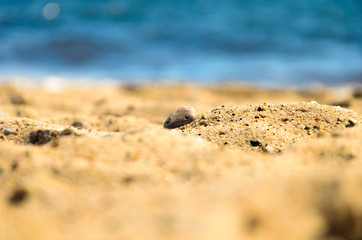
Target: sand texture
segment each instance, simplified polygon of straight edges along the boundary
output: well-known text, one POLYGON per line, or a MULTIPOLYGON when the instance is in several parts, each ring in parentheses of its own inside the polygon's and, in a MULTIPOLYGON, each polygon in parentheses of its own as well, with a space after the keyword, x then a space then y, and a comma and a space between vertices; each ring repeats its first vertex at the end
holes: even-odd
POLYGON ((343 108, 316 104, 318 103, 298 103, 272 104, 265 104, 254 106, 233 106, 227 107, 223 106, 214 109, 209 113, 200 114, 199 118, 191 124, 181 127, 181 130, 186 133, 193 133, 219 145, 229 145, 233 147, 239 147, 245 150, 266 151, 269 149, 279 152, 283 150, 291 144, 298 142, 307 137, 314 137, 317 135, 330 134, 344 129, 347 127, 353 127, 357 124, 358 114, 343 108))
POLYGON ((155 86, 151 85, 114 87, 64 86, 54 89, 39 86, 11 85, 1 84, 0 90, 0 240, 46 239, 57 240, 146 239, 236 239, 315 240, 362 239, 362 129, 361 125, 362 99, 357 90, 345 88, 302 91, 255 89, 236 85, 207 87, 193 86, 155 86), (163 125, 168 116, 180 106, 193 106, 197 112, 196 119, 191 123, 176 129, 164 129, 163 125))

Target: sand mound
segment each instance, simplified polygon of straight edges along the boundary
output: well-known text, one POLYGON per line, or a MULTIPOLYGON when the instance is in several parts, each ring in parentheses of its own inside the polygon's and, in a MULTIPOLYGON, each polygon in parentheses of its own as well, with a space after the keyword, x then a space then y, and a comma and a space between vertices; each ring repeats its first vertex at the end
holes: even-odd
POLYGON ((238 147, 244 150, 279 152, 283 150, 289 145, 300 141, 308 137, 314 137, 333 133, 358 124, 359 118, 358 114, 344 108, 303 102, 301 103, 267 104, 248 106, 224 106, 216 108, 210 112, 199 114, 194 122, 180 128, 183 133, 197 135, 219 145, 226 145, 233 148, 238 147))

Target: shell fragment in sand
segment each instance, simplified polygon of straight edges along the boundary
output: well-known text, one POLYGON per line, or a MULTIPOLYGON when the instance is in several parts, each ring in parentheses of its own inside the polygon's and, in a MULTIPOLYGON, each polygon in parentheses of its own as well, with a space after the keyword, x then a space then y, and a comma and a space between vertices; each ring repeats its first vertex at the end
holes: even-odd
POLYGON ((171 129, 180 127, 190 123, 194 121, 196 116, 196 112, 194 108, 189 106, 184 106, 177 109, 177 110, 170 114, 170 115, 165 122, 163 126, 164 128, 171 129))

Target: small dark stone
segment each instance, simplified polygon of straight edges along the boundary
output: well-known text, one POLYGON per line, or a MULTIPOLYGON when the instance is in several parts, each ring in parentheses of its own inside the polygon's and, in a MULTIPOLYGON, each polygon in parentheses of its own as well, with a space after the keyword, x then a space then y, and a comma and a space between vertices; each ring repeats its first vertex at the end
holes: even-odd
POLYGON ((72 130, 68 129, 64 129, 60 134, 62 136, 68 136, 72 134, 73 133, 72 130))
POLYGON ((259 106, 257 109, 257 111, 266 111, 264 109, 259 106))
POLYGON ((14 191, 9 198, 9 203, 13 205, 19 205, 25 201, 28 197, 29 194, 27 190, 25 189, 18 189, 14 191))
POLYGON ((10 128, 5 128, 4 131, 3 131, 6 136, 12 134, 14 134, 14 130, 10 128))
POLYGON ((47 143, 53 140, 56 140, 58 137, 56 132, 52 132, 48 130, 38 130, 30 133, 29 137, 29 141, 31 144, 38 145, 42 145, 47 143))
POLYGON ((84 128, 85 127, 83 123, 80 121, 74 121, 72 124, 73 127, 78 128, 84 128))
POLYGON ((255 140, 250 140, 250 143, 252 147, 256 147, 261 146, 261 143, 259 141, 255 140))
POLYGON ((348 125, 347 123, 346 127, 350 127, 348 128, 356 126, 357 122, 355 119, 351 118, 349 119, 348 120, 348 125))

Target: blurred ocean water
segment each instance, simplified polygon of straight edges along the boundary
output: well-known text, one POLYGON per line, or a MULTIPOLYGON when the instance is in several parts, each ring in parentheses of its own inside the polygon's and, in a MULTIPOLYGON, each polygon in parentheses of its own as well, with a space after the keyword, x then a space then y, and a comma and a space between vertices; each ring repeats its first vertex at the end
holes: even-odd
POLYGON ((19 75, 27 77, 40 77, 50 75, 57 75, 67 77, 85 77, 97 79, 112 78, 123 80, 142 79, 153 80, 162 79, 179 80, 190 79, 197 82, 240 80, 245 80, 258 84, 300 84, 318 82, 330 84, 350 82, 362 82, 362 1, 356 0, 222 0, 102 0, 64 0, 57 2, 38 0, 0 0, 0 75, 19 75))

